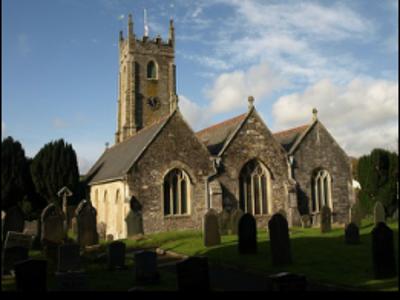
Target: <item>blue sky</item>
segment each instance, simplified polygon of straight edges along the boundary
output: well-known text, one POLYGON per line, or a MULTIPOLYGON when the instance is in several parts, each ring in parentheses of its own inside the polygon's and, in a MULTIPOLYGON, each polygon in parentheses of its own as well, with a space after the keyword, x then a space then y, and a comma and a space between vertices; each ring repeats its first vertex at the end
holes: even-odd
POLYGON ((320 119, 350 156, 368 153, 373 147, 382 147, 394 150, 398 142, 398 6, 395 0, 315 1, 265 1, 219 0, 195 1, 177 0, 153 1, 129 0, 2 0, 2 137, 10 135, 21 142, 28 156, 33 157, 46 142, 61 138, 72 144, 78 156, 81 173, 85 173, 103 151, 105 142, 113 143, 116 124, 118 57, 117 43, 119 29, 126 33, 128 13, 133 13, 135 34, 139 37, 143 36, 143 9, 147 9, 151 38, 159 34, 167 40, 169 19, 174 18, 176 34, 177 87, 181 111, 195 131, 246 111, 248 94, 256 97, 255 106, 273 132, 310 122, 312 108, 317 107, 320 119))

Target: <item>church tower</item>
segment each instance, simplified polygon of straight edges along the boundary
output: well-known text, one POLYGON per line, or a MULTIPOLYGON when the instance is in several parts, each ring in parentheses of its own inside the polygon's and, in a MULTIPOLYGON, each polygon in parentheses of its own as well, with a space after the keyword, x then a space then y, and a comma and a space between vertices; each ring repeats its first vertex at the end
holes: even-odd
POLYGON ((136 39, 134 32, 132 16, 129 14, 128 23, 128 33, 125 39, 121 30, 119 37, 119 75, 117 129, 115 136, 115 142, 118 143, 123 141, 141 129, 167 116, 177 108, 177 104, 178 98, 176 94, 176 67, 174 61, 175 34, 174 31, 173 19, 170 20, 169 35, 168 41, 164 42, 159 35, 154 39, 149 39, 146 28, 142 39, 136 39))

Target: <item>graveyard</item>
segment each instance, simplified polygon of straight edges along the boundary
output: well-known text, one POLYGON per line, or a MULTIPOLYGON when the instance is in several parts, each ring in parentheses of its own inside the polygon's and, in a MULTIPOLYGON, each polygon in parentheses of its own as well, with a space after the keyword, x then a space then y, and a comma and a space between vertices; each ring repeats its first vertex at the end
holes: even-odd
MULTIPOLYGON (((285 272, 305 275, 310 290, 327 290, 398 291, 398 276, 384 279, 374 279, 374 269, 372 261, 372 231, 374 227, 374 219, 363 219, 360 225, 359 242, 352 244, 345 243, 344 227, 333 225, 330 231, 322 233, 320 228, 310 228, 294 227, 289 229, 291 263, 274 264, 270 237, 267 229, 256 231, 256 250, 242 252, 238 247, 239 239, 237 234, 220 235, 220 241, 214 241, 214 245, 207 244, 201 231, 182 231, 158 233, 117 241, 99 240, 99 244, 80 249, 79 268, 82 272, 84 289, 98 291, 127 291, 131 289, 149 291, 173 291, 178 289, 176 266, 188 256, 206 257, 208 261, 211 290, 219 291, 241 289, 240 280, 249 281, 249 289, 265 289, 262 285, 270 275, 285 272), (137 272, 139 256, 143 254, 142 249, 156 257, 155 276, 150 280, 139 281, 137 272), (123 258, 117 256, 110 260, 108 254, 111 244, 120 251, 123 258), (110 263, 116 265, 110 268, 110 263)), ((51 260, 47 260, 47 291, 60 290, 55 274, 62 268, 51 260)), ((398 265, 398 223, 388 221, 387 225, 393 232, 396 269, 398 265)), ((15 276, 2 276, 2 291, 16 291, 15 276)), ((33 259, 46 259, 44 253, 39 250, 29 250, 29 257, 33 259)), ((70 230, 68 234, 71 242, 77 238, 70 230)), ((78 279, 78 286, 83 284, 78 279)))

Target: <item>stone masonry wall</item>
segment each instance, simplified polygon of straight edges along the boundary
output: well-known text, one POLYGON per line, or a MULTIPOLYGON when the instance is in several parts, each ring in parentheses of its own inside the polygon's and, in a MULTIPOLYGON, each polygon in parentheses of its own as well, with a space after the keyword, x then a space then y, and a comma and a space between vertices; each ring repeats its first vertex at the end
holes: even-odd
POLYGON ((321 123, 317 122, 298 147, 294 154, 294 169, 293 173, 294 178, 298 183, 298 197, 300 213, 305 214, 309 213, 309 208, 311 208, 312 186, 312 175, 314 171, 320 168, 328 171, 332 180, 332 193, 331 191, 333 206, 333 222, 344 223, 348 221, 349 205, 351 189, 351 165, 348 157, 321 123))
POLYGON ((202 218, 205 213, 206 201, 206 178, 213 173, 212 162, 206 147, 198 140, 191 129, 182 119, 180 113, 176 113, 163 129, 155 140, 135 165, 128 178, 128 183, 130 187, 130 193, 136 197, 142 206, 142 210, 144 230, 145 234, 155 232, 174 230, 191 229, 201 230, 201 226, 202 218), (190 191, 190 214, 182 216, 164 216, 163 209, 163 185, 164 177, 172 168, 179 168, 185 171, 189 176, 192 181, 190 191))
POLYGON ((259 228, 266 228, 269 217, 280 209, 288 210, 288 197, 287 188, 289 172, 287 160, 285 151, 273 137, 269 130, 265 125, 254 109, 251 114, 232 142, 228 147, 222 157, 223 170, 218 179, 223 187, 224 199, 224 203, 233 202, 234 206, 239 207, 239 175, 242 168, 247 162, 254 158, 258 159, 268 168, 272 175, 272 214, 255 216, 259 228))

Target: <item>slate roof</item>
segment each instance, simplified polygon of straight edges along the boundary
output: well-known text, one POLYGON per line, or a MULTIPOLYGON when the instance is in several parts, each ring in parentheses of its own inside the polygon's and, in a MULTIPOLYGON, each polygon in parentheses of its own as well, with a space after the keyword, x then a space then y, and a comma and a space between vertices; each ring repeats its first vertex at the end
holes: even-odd
POLYGON ((90 184, 114 179, 118 179, 123 177, 145 149, 152 141, 160 130, 162 129, 173 114, 168 117, 160 120, 160 121, 142 129, 135 134, 124 141, 114 145, 106 150, 98 160, 88 172, 86 178, 90 184))
POLYGON ((229 139, 230 136, 246 117, 247 113, 235 117, 209 127, 197 132, 196 136, 205 144, 212 155, 218 155, 218 154, 229 139))
POLYGON ((282 145, 284 149, 288 152, 301 135, 305 132, 310 125, 311 124, 308 124, 304 125, 293 128, 278 132, 274 133, 273 134, 274 138, 282 145))

